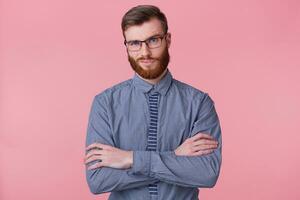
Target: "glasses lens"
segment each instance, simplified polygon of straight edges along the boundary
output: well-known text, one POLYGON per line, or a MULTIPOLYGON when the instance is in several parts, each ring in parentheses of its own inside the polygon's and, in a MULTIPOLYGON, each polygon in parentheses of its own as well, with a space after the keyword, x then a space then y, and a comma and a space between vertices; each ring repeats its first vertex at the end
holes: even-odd
POLYGON ((127 44, 128 49, 132 51, 135 51, 140 49, 141 43, 140 41, 128 41, 127 44))
POLYGON ((149 48, 156 48, 160 46, 161 44, 161 38, 150 38, 147 42, 149 48))

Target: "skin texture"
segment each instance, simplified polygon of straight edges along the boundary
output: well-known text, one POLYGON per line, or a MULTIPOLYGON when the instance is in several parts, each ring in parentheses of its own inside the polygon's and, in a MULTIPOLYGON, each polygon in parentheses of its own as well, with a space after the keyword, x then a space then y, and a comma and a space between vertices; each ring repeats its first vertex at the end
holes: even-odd
MULTIPOLYGON (((155 84, 159 82, 161 78, 165 75, 169 61, 169 55, 168 50, 171 43, 171 34, 167 33, 166 37, 162 41, 160 48, 149 49, 145 43, 143 43, 142 48, 138 51, 132 52, 127 50, 128 58, 130 64, 133 70, 143 79, 151 84, 155 84), (151 59, 148 63, 143 61, 151 59)), ((133 151, 127 151, 111 146, 99 143, 94 143, 85 148, 88 152, 84 158, 84 163, 87 164, 96 160, 101 161, 89 166, 88 170, 104 167, 108 167, 120 169, 127 169, 131 167, 133 163, 133 151)), ((174 152, 178 156, 190 156, 203 155, 211 153, 217 148, 218 144, 210 135, 199 132, 194 136, 185 140, 174 152)), ((145 40, 157 34, 162 35, 164 34, 162 27, 159 20, 154 18, 140 25, 129 27, 124 33, 126 41, 135 40, 145 40)))

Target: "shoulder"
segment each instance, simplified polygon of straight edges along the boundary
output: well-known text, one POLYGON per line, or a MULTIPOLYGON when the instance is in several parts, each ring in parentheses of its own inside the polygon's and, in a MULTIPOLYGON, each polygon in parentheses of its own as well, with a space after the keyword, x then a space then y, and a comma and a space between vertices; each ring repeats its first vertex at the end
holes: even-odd
POLYGON ((132 79, 128 79, 128 80, 123 81, 116 84, 108 88, 107 88, 100 92, 95 95, 95 98, 96 100, 109 101, 115 96, 117 96, 121 94, 122 92, 126 92, 131 89, 132 81, 132 79))
POLYGON ((173 79, 173 82, 172 82, 174 89, 178 91, 180 94, 185 95, 185 96, 197 101, 201 101, 202 100, 208 96, 208 93, 205 91, 201 89, 199 89, 193 86, 183 82, 176 79, 173 79))
POLYGON ((202 114, 207 113, 211 113, 215 112, 215 104, 213 100, 210 96, 208 92, 202 90, 183 82, 176 80, 174 80, 174 87, 177 88, 178 88, 179 93, 182 97, 183 98, 187 100, 187 101, 191 106, 193 110, 202 115, 202 114))

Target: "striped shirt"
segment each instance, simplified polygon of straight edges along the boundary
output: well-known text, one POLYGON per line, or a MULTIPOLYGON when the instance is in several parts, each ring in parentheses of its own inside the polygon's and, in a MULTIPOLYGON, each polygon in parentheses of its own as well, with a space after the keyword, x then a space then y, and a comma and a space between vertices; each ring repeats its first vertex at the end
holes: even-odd
MULTIPOLYGON (((90 112, 87 130, 86 146, 96 142, 113 146, 125 150, 133 150, 133 166, 128 169, 118 169, 106 167, 86 170, 86 179, 91 192, 95 194, 110 192, 109 200, 182 200, 198 200, 199 188, 212 188, 216 183, 219 175, 221 164, 221 130, 218 116, 213 101, 208 94, 187 84, 174 79, 168 69, 166 74, 157 84, 153 85, 143 80, 136 74, 131 78, 101 92, 94 97, 90 112), (219 146, 210 154, 199 156, 177 156, 173 151, 187 139, 193 136, 199 132, 205 132, 211 135, 219 142, 219 146), (158 93, 157 98, 150 95, 158 93)), ((87 167, 94 164, 90 163, 87 167)))

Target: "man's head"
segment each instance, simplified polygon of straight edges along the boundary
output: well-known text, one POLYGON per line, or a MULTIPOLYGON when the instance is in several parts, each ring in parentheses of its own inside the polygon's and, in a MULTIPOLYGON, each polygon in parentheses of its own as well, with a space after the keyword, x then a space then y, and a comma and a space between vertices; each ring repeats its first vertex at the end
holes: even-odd
POLYGON ((160 76, 166 69, 168 65, 170 58, 168 50, 170 46, 171 40, 171 35, 168 31, 168 27, 167 20, 165 16, 157 7, 149 5, 142 5, 131 8, 123 17, 122 22, 122 29, 125 42, 127 49, 128 59, 131 65, 132 69, 142 77, 146 79, 154 79, 160 76))

